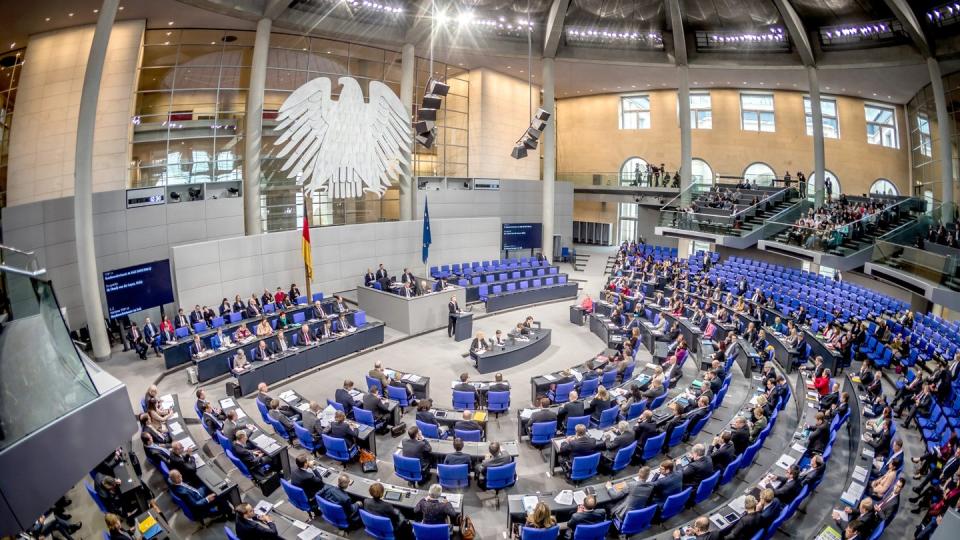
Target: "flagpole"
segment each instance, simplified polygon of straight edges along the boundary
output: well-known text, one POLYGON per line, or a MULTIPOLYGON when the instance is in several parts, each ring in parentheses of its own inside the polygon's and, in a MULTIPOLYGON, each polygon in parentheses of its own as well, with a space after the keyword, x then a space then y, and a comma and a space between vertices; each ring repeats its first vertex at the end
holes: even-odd
MULTIPOLYGON (((311 271, 306 258, 304 261, 304 277, 305 275, 307 297, 308 303, 312 301, 311 271)), ((309 227, 309 222, 310 222, 308 210, 309 210, 308 199, 308 194, 305 186, 302 190, 304 225, 305 227, 309 227)), ((312 245, 311 247, 311 258, 312 256, 312 245)))

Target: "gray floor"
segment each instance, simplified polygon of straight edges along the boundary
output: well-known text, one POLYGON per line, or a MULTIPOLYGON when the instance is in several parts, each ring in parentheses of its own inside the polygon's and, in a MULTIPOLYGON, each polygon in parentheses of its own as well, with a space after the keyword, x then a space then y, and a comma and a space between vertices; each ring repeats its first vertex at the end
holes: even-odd
MULTIPOLYGON (((387 328, 386 345, 375 350, 324 368, 272 389, 274 394, 291 387, 308 398, 323 402, 349 377, 363 387, 363 375, 377 359, 388 366, 428 376, 431 380, 431 394, 438 405, 450 406, 451 400, 450 382, 462 372, 475 373, 469 360, 462 357, 467 343, 453 343, 442 330, 411 338, 387 328)), ((568 300, 555 303, 484 316, 475 321, 475 329, 491 334, 497 328, 507 330, 529 313, 545 327, 555 329, 550 348, 533 361, 503 373, 515 386, 513 408, 525 406, 529 377, 583 362, 603 349, 603 343, 585 328, 572 326, 568 320, 568 300)), ((830 510, 839 503, 839 495, 848 481, 846 433, 841 432, 825 481, 804 514, 798 514, 783 528, 793 537, 812 538, 827 521, 830 510)), ((162 373, 162 360, 151 356, 145 363, 129 352, 118 352, 101 365, 128 385, 133 406, 137 407, 143 390, 162 373)), ((565 479, 548 476, 546 464, 535 450, 524 446, 518 461, 519 481, 511 493, 554 492, 569 487, 565 479)), ((475 521, 479 538, 488 539, 505 536, 506 509, 495 510, 492 495, 470 490, 465 499, 466 511, 475 521)), ((753 381, 736 375, 723 407, 719 409, 698 439, 705 442, 722 428, 748 396, 753 381)), ((778 422, 753 468, 745 472, 744 479, 749 482, 779 456, 794 430, 796 414, 778 422)), ((609 250, 577 248, 592 255, 582 273, 565 266, 572 279, 581 280, 581 297, 586 291, 596 296, 609 250)), ((78 537, 95 539, 103 527, 102 517, 80 487, 71 494, 74 504, 70 511, 86 524, 78 537)), ((174 529, 185 538, 224 538, 220 524, 201 530, 178 514, 171 512, 174 529)), ((163 379, 160 384, 162 393, 175 392, 180 394, 182 403, 191 403, 195 386, 189 384, 184 371, 180 371, 163 379)), ((388 436, 377 439, 381 462, 377 477, 386 482, 402 483, 392 473, 389 452, 399 441, 388 436)), ((489 424, 489 440, 511 440, 516 438, 515 416, 505 416, 489 424)), ((908 505, 904 496, 901 513, 884 537, 889 538, 911 534, 918 517, 907 513, 908 505)), ((735 481, 696 510, 705 512, 741 492, 743 484, 735 481)), ((916 433, 899 430, 907 445, 907 456, 918 455, 922 445, 916 433)), ((210 399, 224 397, 223 381, 207 387, 210 399)), ((151 470, 147 473, 148 481, 160 493, 162 486, 160 475, 151 470)), ((197 441, 210 441, 198 424, 188 426, 197 441)), ((669 529, 655 526, 642 536, 668 537, 669 529)), ((698 512, 689 510, 667 524, 672 526, 697 516, 698 512)), ((686 367, 681 387, 692 379, 696 368, 691 361, 686 367)), ((241 489, 259 491, 241 478, 241 489)), ((240 400, 249 412, 255 408, 251 400, 240 400)), ((207 444, 213 455, 221 454, 215 445, 207 444)), ((413 414, 409 411, 403 420, 413 424, 413 414)), ((298 455, 302 449, 291 447, 291 454, 298 455)), ((221 455, 216 461, 229 470, 221 455)), ((365 536, 361 531, 350 535, 358 539, 365 536)), ((168 505, 162 497, 160 503, 166 512, 168 505)), ((670 452, 677 456, 685 447, 670 452)), ((317 522, 318 526, 330 530, 325 524, 317 522)), ((231 477, 236 479, 240 476, 234 471, 231 477)))

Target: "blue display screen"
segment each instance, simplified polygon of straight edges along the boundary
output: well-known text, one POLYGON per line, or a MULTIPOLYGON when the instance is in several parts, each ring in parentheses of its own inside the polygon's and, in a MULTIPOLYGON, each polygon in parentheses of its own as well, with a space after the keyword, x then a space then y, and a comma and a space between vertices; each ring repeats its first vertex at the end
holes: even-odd
POLYGON ((169 260, 161 260, 109 271, 103 273, 103 280, 108 312, 111 319, 170 303, 174 300, 169 260))
POLYGON ((506 251, 536 249, 542 247, 542 223, 504 223, 502 226, 502 250, 506 251))

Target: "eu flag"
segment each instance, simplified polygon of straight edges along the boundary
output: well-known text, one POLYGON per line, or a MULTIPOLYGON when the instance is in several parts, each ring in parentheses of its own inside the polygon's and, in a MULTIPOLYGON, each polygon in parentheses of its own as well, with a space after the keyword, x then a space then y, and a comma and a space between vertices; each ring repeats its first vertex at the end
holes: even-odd
POLYGON ((423 219, 422 244, 422 261, 425 265, 427 263, 429 252, 429 247, 432 241, 431 235, 428 206, 428 202, 425 197, 425 205, 423 219))

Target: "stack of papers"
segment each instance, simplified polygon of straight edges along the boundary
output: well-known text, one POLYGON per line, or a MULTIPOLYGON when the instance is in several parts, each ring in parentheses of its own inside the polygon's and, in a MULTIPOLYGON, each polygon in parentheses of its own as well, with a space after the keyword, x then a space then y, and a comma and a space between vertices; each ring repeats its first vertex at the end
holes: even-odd
POLYGON ((182 426, 177 422, 173 422, 168 425, 169 430, 172 436, 176 437, 183 432, 182 426))
POLYGON ((184 450, 188 450, 186 451, 192 450, 196 448, 196 444, 195 443, 191 438, 187 437, 188 438, 183 439, 180 441, 183 446, 184 450))
POLYGON ((793 457, 788 454, 783 454, 776 463, 776 465, 786 470, 787 469, 796 462, 796 458, 793 457))
POLYGON ((849 506, 854 507, 858 504, 863 495, 865 488, 864 484, 853 482, 846 491, 841 494, 841 501, 849 506))
POLYGON ((806 447, 799 443, 794 443, 791 448, 795 451, 802 453, 806 452, 806 447))
POLYGON ((555 496, 554 501, 557 503, 563 505, 570 505, 574 502, 573 492, 570 490, 562 490, 555 496))
POLYGON ((234 398, 226 398, 222 400, 221 399, 220 405, 221 403, 221 408, 225 409, 233 407, 237 406, 236 405, 233 399, 234 398))
POLYGON ((522 498, 522 502, 526 513, 531 513, 539 501, 538 497, 534 495, 527 495, 522 498))
POLYGON ((544 378, 549 381, 553 381, 557 379, 557 378, 553 373, 544 375, 544 378))
POLYGON ((866 482, 867 480, 868 471, 864 467, 860 466, 856 466, 851 476, 855 480, 861 482, 866 482))
POLYGON ((254 508, 256 516, 260 516, 264 515, 268 513, 273 509, 273 505, 267 501, 260 501, 254 508))
POLYGON ((743 515, 745 512, 745 500, 746 494, 730 501, 729 505, 731 509, 739 515, 743 515))
POLYGON ((284 401, 291 401, 296 400, 297 394, 292 390, 287 390, 279 395, 280 399, 284 401))

